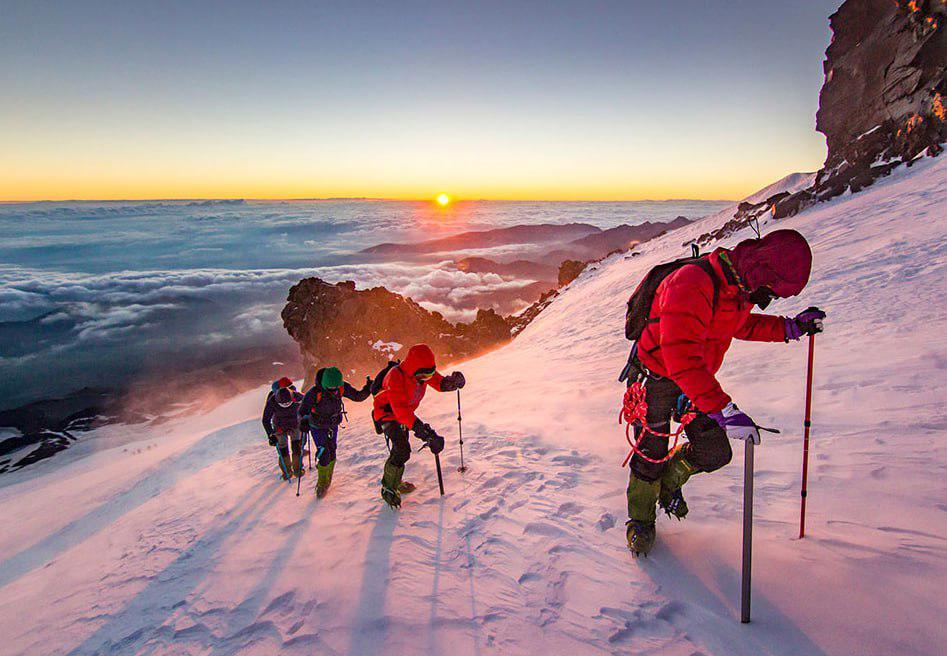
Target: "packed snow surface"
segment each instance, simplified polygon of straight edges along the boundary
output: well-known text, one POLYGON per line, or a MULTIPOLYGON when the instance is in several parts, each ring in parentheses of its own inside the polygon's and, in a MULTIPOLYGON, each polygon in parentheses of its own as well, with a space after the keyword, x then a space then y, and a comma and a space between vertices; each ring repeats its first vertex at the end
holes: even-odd
POLYGON ((658 543, 648 559, 633 560, 625 545, 624 440, 616 421, 622 386, 615 381, 629 346, 622 338, 624 300, 646 268, 684 253, 682 242, 721 225, 730 216, 723 212, 646 245, 640 255, 618 254, 583 274, 510 345, 462 366, 469 382, 463 393, 466 474, 459 474, 455 395, 429 394, 420 414, 450 440, 443 459, 447 496, 440 498, 429 452, 414 453, 406 477, 420 486, 394 513, 378 499, 378 483, 386 449, 367 421, 368 404, 348 404, 352 423, 342 431, 336 478, 326 499, 314 499, 312 475, 304 478, 302 496, 276 476, 276 456, 263 437, 258 417, 265 389, 246 394, 202 417, 177 419, 148 430, 110 428, 63 455, 0 480, 0 632, 4 654, 312 654, 646 654, 679 655, 940 654, 945 640, 943 591, 947 582, 947 454, 944 411, 947 230, 947 158, 901 170, 857 195, 845 195, 778 224, 804 232, 814 247, 813 281, 803 295, 770 308, 788 315, 815 303, 828 310, 827 331, 817 338, 807 538, 797 540, 806 344, 734 344, 721 375, 725 387, 756 421, 784 430, 757 448, 753 623, 739 624, 742 448, 736 444, 734 463, 716 473, 696 476, 685 489, 692 513, 682 522, 658 519, 658 543))

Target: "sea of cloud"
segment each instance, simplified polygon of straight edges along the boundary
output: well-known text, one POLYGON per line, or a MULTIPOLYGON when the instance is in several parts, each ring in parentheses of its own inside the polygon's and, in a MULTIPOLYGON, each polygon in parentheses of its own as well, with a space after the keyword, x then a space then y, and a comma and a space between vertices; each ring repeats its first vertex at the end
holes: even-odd
POLYGON ((517 294, 535 281, 457 270, 448 256, 441 262, 383 262, 361 260, 358 251, 379 242, 437 238, 460 232, 528 223, 588 222, 606 228, 617 224, 707 214, 720 204, 691 201, 676 203, 467 203, 445 213, 428 203, 342 200, 302 202, 204 201, 93 203, 41 203, 0 205, 0 399, 0 409, 86 387, 124 385, 156 367, 198 368, 261 352, 284 358, 293 348, 279 317, 289 288, 303 277, 317 276, 330 281, 354 280, 360 289, 382 285, 454 320, 471 320, 479 306, 510 313, 526 305, 517 294))

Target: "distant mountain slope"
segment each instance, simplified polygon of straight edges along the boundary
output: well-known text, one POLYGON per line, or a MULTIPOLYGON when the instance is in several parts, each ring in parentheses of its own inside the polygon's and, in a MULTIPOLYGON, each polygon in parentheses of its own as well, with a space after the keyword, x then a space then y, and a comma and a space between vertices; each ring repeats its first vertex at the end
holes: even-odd
POLYGON ((381 244, 364 249, 362 253, 391 255, 398 254, 418 254, 491 247, 515 244, 532 244, 553 241, 567 241, 591 234, 601 232, 600 228, 589 224, 577 223, 549 224, 521 225, 484 231, 465 232, 448 237, 414 243, 389 243, 381 244))

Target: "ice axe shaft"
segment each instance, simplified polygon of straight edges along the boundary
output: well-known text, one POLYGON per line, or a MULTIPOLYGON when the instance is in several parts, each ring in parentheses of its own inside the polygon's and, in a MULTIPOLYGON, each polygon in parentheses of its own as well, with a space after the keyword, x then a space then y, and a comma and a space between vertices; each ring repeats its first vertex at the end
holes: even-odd
POLYGON ((750 440, 746 440, 744 458, 744 493, 743 526, 742 575, 741 602, 741 623, 750 623, 751 595, 752 531, 753 501, 754 449, 754 443, 750 440))
POLYGON ((439 454, 435 453, 434 452, 434 456, 438 481, 440 493, 441 497, 445 494, 439 454))
POLYGON ((458 388, 457 393, 457 409, 458 411, 457 418, 459 429, 459 437, 460 455, 461 463, 458 471, 462 473, 467 469, 464 463, 463 446, 464 445, 462 429, 462 419, 460 391, 458 388))
POLYGON ((811 424, 811 410, 814 358, 814 335, 810 335, 809 340, 805 406, 804 433, 801 497, 800 524, 799 539, 804 538, 807 495, 807 482, 808 466, 809 444, 811 424))

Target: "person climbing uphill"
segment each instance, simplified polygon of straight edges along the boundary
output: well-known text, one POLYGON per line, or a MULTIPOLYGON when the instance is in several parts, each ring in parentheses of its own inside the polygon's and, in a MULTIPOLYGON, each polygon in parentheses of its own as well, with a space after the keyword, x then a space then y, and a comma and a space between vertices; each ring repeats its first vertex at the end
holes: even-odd
POLYGON ((344 380, 341 371, 334 366, 320 369, 316 373, 314 386, 307 391, 299 406, 298 428, 300 432, 308 432, 313 436, 314 447, 317 451, 317 466, 318 476, 315 490, 318 498, 325 497, 331 482, 336 460, 338 431, 345 411, 343 397, 358 402, 365 400, 370 395, 371 378, 368 378, 362 389, 358 390, 344 380))
POLYGON ((405 466, 411 455, 408 430, 412 431, 436 455, 444 449, 444 439, 430 426, 419 419, 415 414, 428 387, 441 392, 450 392, 465 387, 465 377, 458 370, 445 377, 437 372, 434 353, 426 344, 411 346, 403 362, 389 367, 374 401, 373 418, 379 431, 384 433, 390 446, 390 454, 385 464, 381 487, 381 496, 393 509, 401 506, 401 495, 416 489, 413 484, 402 481, 405 466))
POLYGON ((263 412, 262 421, 270 445, 277 447, 282 478, 287 481, 292 475, 301 476, 305 473, 302 468, 301 435, 298 429, 297 415, 300 402, 303 398, 288 379, 282 379, 275 383, 267 396, 263 412), (288 442, 292 444, 292 459, 291 461, 288 442))
MULTIPOLYGON (((797 296, 808 283, 812 260, 810 246, 800 232, 779 229, 759 239, 744 240, 731 250, 722 248, 677 267, 658 284, 646 315, 647 319, 629 357, 629 388, 638 383, 644 386, 647 431, 636 427, 637 449, 631 459, 627 498, 628 504, 627 541, 635 555, 648 554, 655 541, 656 503, 669 515, 682 519, 689 512, 681 488, 694 473, 717 471, 731 461, 732 451, 727 438, 760 442, 759 430, 754 421, 735 405, 715 376, 733 339, 768 342, 785 342, 821 332, 825 312, 813 307, 791 318, 750 312, 756 306, 764 310, 774 298, 797 296), (688 442, 669 453, 670 418, 683 423, 688 442)), ((629 302, 629 323, 636 298, 634 294, 629 302)), ((647 286, 647 276, 635 293, 647 286)))

